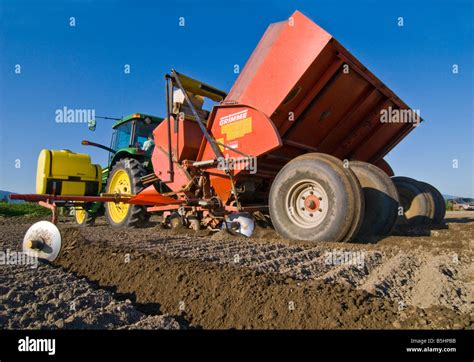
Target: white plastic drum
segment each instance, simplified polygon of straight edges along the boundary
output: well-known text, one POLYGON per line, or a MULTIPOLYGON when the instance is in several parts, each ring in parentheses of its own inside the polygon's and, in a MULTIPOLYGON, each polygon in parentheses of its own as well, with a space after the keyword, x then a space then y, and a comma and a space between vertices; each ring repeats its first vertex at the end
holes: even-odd
POLYGON ((48 221, 41 221, 32 225, 25 234, 23 242, 23 252, 31 256, 48 261, 54 261, 58 256, 61 249, 61 235, 59 229, 52 223, 48 221))

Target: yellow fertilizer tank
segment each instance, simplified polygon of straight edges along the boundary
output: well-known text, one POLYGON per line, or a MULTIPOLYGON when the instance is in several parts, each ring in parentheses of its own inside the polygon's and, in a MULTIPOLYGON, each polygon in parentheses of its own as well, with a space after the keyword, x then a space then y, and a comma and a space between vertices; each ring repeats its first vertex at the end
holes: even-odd
POLYGON ((68 150, 53 150, 43 149, 40 153, 37 166, 36 193, 41 194, 71 195, 90 196, 98 195, 102 186, 101 171, 100 165, 92 164, 89 154, 78 154, 68 150))

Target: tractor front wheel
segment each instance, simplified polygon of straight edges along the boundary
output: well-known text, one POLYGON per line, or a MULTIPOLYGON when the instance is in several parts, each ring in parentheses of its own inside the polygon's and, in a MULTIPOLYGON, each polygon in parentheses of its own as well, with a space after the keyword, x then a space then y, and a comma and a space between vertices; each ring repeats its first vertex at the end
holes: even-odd
MULTIPOLYGON (((106 193, 111 194, 136 194, 141 191, 144 187, 140 179, 146 172, 140 162, 134 159, 126 158, 116 162, 113 166, 107 181, 106 193)), ((105 206, 105 214, 108 224, 114 227, 139 227, 144 225, 149 220, 150 215, 144 206, 129 204, 121 202, 107 202, 105 206)))
POLYGON ((75 208, 74 210, 74 214, 75 220, 77 225, 81 227, 92 226, 95 222, 95 216, 83 208, 75 208))

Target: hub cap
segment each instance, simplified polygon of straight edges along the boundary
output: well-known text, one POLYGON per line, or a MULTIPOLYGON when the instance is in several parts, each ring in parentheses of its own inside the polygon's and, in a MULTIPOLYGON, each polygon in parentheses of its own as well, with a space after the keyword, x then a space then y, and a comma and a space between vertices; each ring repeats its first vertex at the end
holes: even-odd
POLYGON ((78 224, 83 224, 86 218, 86 211, 83 209, 77 209, 76 207, 75 211, 75 215, 76 221, 78 224))
MULTIPOLYGON (((113 175, 110 183, 110 187, 107 193, 131 194, 131 183, 128 174, 125 170, 120 169, 113 175)), ((116 203, 112 202, 107 203, 109 215, 115 223, 120 223, 126 218, 130 205, 122 202, 116 203)))
POLYGON ((315 181, 311 180, 302 180, 292 186, 287 195, 286 200, 286 209, 289 219, 298 226, 304 228, 312 228, 319 225, 324 219, 328 211, 328 200, 327 193, 321 185, 315 181))

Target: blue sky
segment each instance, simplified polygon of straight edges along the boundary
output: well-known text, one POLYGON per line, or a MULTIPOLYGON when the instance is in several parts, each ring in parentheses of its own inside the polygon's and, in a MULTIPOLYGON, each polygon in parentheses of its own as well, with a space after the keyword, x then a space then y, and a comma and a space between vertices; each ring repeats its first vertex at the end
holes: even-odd
POLYGON ((34 192, 37 155, 42 148, 63 149, 90 153, 94 163, 106 163, 106 152, 80 145, 80 140, 87 139, 109 144, 111 121, 100 121, 95 134, 88 131, 86 124, 59 124, 55 122, 55 110, 63 107, 96 109, 96 114, 118 117, 137 112, 163 116, 165 112, 163 75, 172 68, 224 90, 229 90, 237 76, 233 71, 234 64, 243 66, 269 23, 285 19, 298 9, 328 31, 409 105, 420 110, 426 122, 416 129, 391 152, 387 159, 397 174, 413 177, 431 183, 443 193, 474 197, 473 60, 473 1, 319 1, 125 1, 38 1, 0 0, 0 189, 18 192, 34 192), (401 15, 404 19, 404 27, 397 26, 397 19, 401 15), (459 74, 452 74, 452 64, 459 65, 459 74), (130 64, 131 74, 124 74, 124 64, 130 64), (179 17, 185 17, 185 27, 179 27, 179 17), (69 26, 71 16, 76 19, 76 27, 69 26), (15 74, 16 64, 21 65, 21 74, 15 74), (453 168, 453 160, 457 160, 458 168, 453 168))

